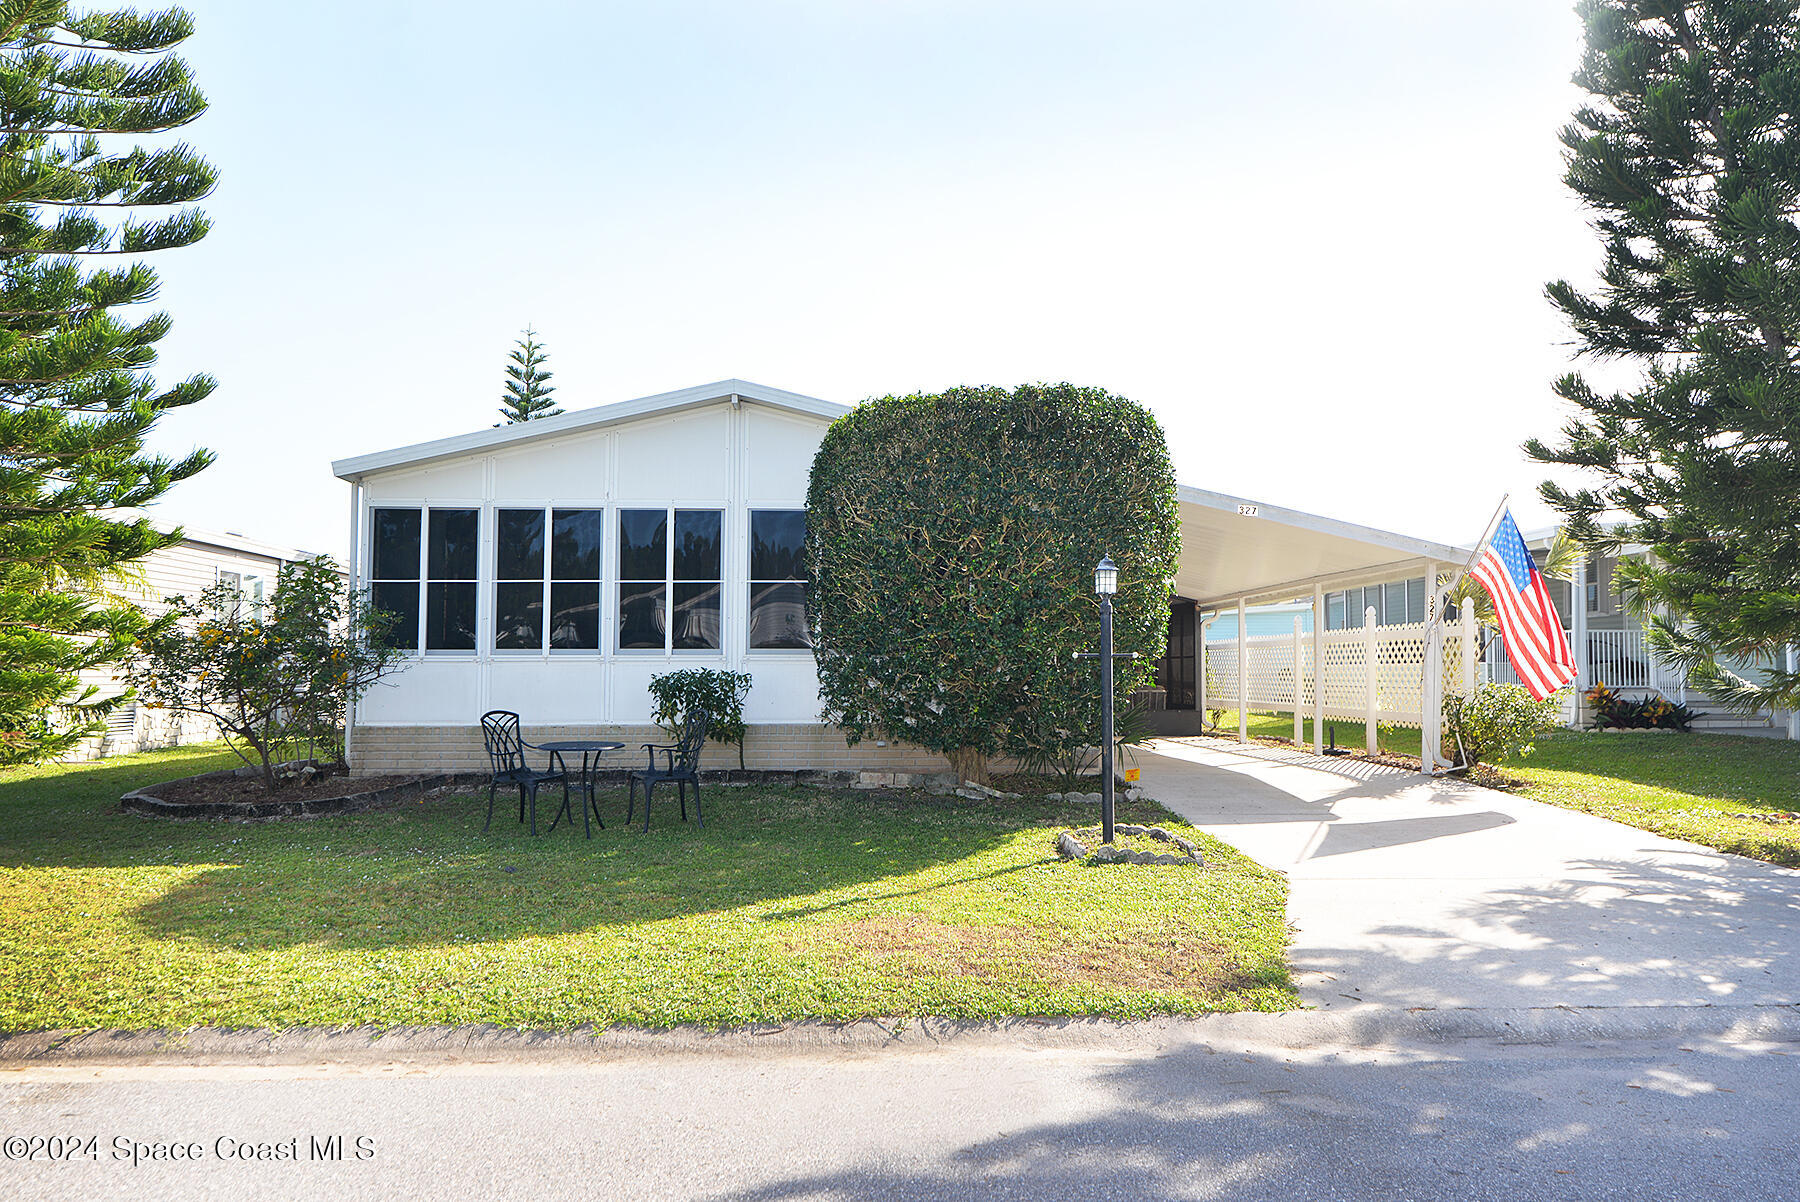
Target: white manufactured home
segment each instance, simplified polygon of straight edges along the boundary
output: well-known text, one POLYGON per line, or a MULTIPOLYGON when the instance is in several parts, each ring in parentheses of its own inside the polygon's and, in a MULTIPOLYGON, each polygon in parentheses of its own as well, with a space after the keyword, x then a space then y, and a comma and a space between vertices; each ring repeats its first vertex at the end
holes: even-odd
MULTIPOLYGON (((648 687, 652 676, 679 668, 709 667, 750 673, 745 754, 750 767, 940 770, 944 761, 923 749, 877 741, 849 747, 841 733, 823 724, 804 608, 804 505, 811 463, 826 429, 848 407, 739 380, 727 381, 337 461, 333 472, 351 484, 352 575, 382 609, 403 615, 399 641, 412 653, 403 669, 369 692, 353 711, 348 740, 351 765, 359 773, 428 769, 473 771, 485 765, 478 723, 488 709, 518 711, 530 739, 608 736, 629 745, 655 738, 648 687)), ((1337 590, 1398 582, 1393 621, 1413 618, 1406 583, 1456 568, 1468 554, 1458 548, 1184 486, 1180 491, 1183 548, 1170 611, 1170 651, 1160 665, 1163 726, 1172 733, 1196 732, 1205 705, 1204 614, 1265 601, 1309 600, 1311 613, 1285 703, 1316 718, 1340 707, 1308 665, 1339 662, 1326 654, 1326 597, 1337 590)), ((1421 650, 1408 677, 1388 663, 1388 696, 1375 698, 1381 722, 1434 711, 1440 681, 1421 650)), ((735 751, 709 746, 710 764, 735 766, 735 751)), ((1354 713, 1364 717, 1366 692, 1358 683, 1354 713)), ((1092 564, 1070 564, 1071 573, 1085 578, 1092 564)))

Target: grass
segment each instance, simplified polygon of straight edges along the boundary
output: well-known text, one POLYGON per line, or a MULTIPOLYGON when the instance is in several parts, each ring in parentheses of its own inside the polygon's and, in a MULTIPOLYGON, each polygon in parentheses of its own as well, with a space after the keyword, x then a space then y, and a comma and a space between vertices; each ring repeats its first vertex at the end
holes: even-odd
POLYGON ((1800 867, 1800 742, 1712 734, 1592 733, 1559 731, 1539 739, 1531 756, 1502 765, 1505 773, 1519 782, 1516 791, 1535 800, 1579 810, 1660 834, 1791 867, 1800 867), (1777 824, 1749 816, 1745 814, 1772 816, 1777 824))
POLYGON ((1120 820, 1158 822, 1201 844, 1209 869, 1066 866, 1052 858, 1056 831, 1093 820, 1092 807, 1032 801, 993 804, 811 789, 708 789, 708 827, 697 831, 661 805, 648 835, 622 829, 623 794, 601 797, 609 828, 585 842, 577 829, 531 839, 501 800, 491 833, 481 833, 486 797, 433 797, 392 810, 312 821, 245 824, 177 823, 121 813, 116 799, 131 788, 228 765, 224 752, 181 750, 0 774, 0 1029, 466 1023, 552 1028, 883 1016, 1142 1015, 1291 1007, 1284 880, 1146 803, 1121 804, 1120 820))
MULTIPOLYGON (((1387 754, 1410 755, 1416 761, 1420 753, 1420 734, 1418 728, 1377 724, 1377 744, 1380 751, 1387 754)), ((1254 738, 1271 738, 1291 742, 1293 735, 1293 714, 1289 711, 1277 713, 1249 713, 1247 725, 1249 735, 1254 738)), ((1337 744, 1360 754, 1364 748, 1364 724, 1360 721, 1326 719, 1326 743, 1329 747, 1334 730, 1337 744)), ((1224 737, 1236 738, 1239 714, 1233 709, 1222 712, 1216 733, 1224 737)), ((1303 739, 1306 747, 1310 749, 1313 733, 1313 723, 1310 717, 1303 722, 1303 739)))

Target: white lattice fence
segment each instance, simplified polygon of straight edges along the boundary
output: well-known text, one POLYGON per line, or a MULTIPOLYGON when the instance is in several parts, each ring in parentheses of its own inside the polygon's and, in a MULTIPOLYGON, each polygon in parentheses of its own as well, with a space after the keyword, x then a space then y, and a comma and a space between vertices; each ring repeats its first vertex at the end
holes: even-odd
MULTIPOLYGON (((1418 727, 1425 655, 1425 624, 1327 631, 1321 639, 1324 665, 1323 712, 1328 720, 1364 720, 1369 717, 1370 649, 1374 649, 1375 720, 1383 724, 1418 727)), ((1295 639, 1290 635, 1252 637, 1246 640, 1248 670, 1247 709, 1253 712, 1291 712, 1295 707, 1295 639)), ((1208 708, 1236 709, 1238 700, 1238 644, 1233 639, 1206 643, 1206 695, 1208 708)), ((1443 695, 1463 692, 1463 635, 1459 628, 1443 629, 1443 695)), ((1310 717, 1313 704, 1312 634, 1300 637, 1300 707, 1310 717)))

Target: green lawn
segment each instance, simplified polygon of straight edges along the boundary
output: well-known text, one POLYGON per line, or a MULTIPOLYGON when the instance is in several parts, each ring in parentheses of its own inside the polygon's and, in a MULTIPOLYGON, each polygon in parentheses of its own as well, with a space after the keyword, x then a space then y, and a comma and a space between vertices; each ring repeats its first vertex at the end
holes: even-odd
POLYGON ((1121 805, 1121 820, 1164 822, 1202 845, 1213 868, 1065 866, 1051 852, 1056 830, 1093 821, 1092 808, 1037 801, 996 804, 811 789, 708 789, 708 827, 698 832, 662 808, 649 836, 622 829, 623 793, 602 798, 610 826, 587 843, 576 829, 533 840, 500 805, 491 834, 480 831, 486 798, 431 798, 388 811, 322 820, 249 824, 176 823, 121 813, 116 798, 133 787, 226 765, 223 753, 187 750, 0 774, 0 1029, 454 1023, 547 1027, 879 1016, 1138 1015, 1292 1007, 1283 878, 1179 823, 1153 803, 1121 805))
MULTIPOLYGON (((1410 755, 1416 761, 1420 753, 1420 733, 1417 728, 1377 724, 1377 742, 1379 750, 1387 754, 1410 755)), ((1250 736, 1292 741, 1294 716, 1290 713, 1249 713, 1247 726, 1250 736)), ((1361 753, 1364 747, 1364 726, 1363 722, 1327 719, 1325 741, 1329 746, 1334 732, 1337 746, 1361 753)), ((1216 733, 1224 737, 1236 738, 1238 726, 1237 710, 1223 710, 1216 733)), ((1309 749, 1313 735, 1313 724, 1309 716, 1303 724, 1303 739, 1309 749)))
POLYGON ((1579 810, 1669 836, 1784 865, 1800 867, 1800 742, 1708 734, 1588 733, 1561 730, 1538 740, 1532 756, 1503 764, 1504 773, 1522 782, 1516 791, 1535 800, 1579 810), (1773 815, 1779 825, 1737 815, 1773 815))

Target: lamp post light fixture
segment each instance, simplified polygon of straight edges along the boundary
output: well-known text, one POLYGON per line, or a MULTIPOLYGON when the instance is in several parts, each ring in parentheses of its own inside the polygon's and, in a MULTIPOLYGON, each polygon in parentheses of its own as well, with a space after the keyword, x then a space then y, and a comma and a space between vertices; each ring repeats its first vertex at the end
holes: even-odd
POLYGON ((1113 650, 1112 597, 1117 592, 1118 569, 1108 554, 1093 570, 1094 591, 1101 601, 1101 640, 1098 655, 1076 652, 1077 658, 1098 658, 1102 669, 1101 714, 1101 758, 1102 842, 1110 845, 1114 838, 1115 793, 1114 782, 1114 684, 1113 661, 1120 658, 1137 659, 1138 653, 1115 654, 1113 650))

